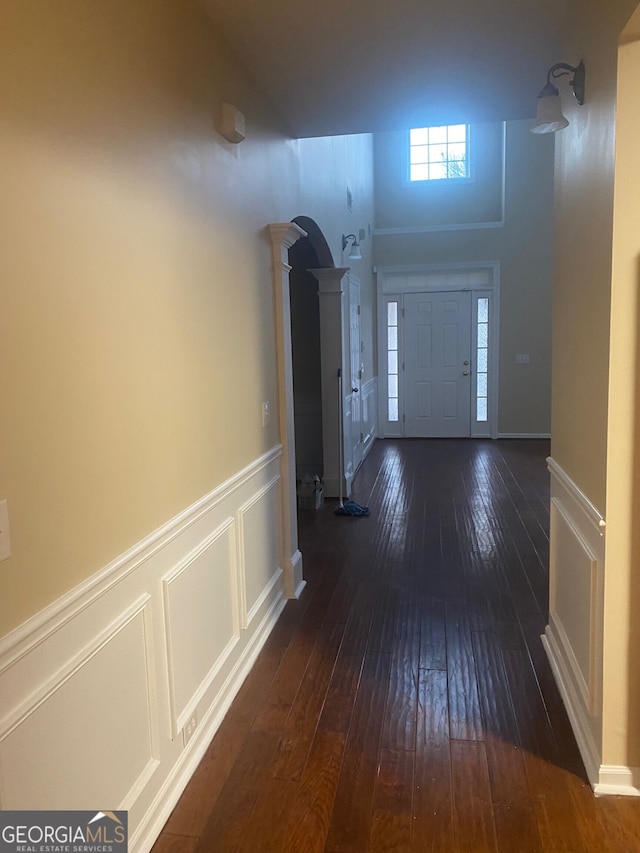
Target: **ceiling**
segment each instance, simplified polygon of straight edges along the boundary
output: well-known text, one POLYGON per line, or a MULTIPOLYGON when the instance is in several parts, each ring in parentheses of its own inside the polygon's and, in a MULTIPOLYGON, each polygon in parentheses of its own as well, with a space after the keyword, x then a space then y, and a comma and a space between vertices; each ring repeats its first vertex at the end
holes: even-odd
POLYGON ((320 0, 306 6, 293 0, 200 0, 217 27, 221 30, 287 124, 293 137, 304 137, 380 131, 442 123, 487 121, 531 117, 535 114, 535 98, 545 82, 547 69, 555 60, 577 64, 581 57, 558 57, 554 46, 557 33, 572 0, 402 0, 320 0))

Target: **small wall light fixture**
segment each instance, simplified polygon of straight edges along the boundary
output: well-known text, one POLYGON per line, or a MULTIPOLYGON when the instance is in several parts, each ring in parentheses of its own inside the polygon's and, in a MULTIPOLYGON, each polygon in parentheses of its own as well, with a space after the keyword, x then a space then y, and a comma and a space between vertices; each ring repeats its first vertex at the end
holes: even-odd
POLYGON ((582 60, 576 67, 565 63, 556 63, 548 71, 546 84, 539 94, 537 102, 537 114, 535 122, 531 129, 532 133, 553 133, 568 126, 569 122, 562 113, 561 102, 558 90, 551 81, 572 74, 569 84, 579 105, 583 105, 585 97, 585 66, 582 60))
POLYGON ((342 236, 342 247, 343 253, 346 248, 349 240, 353 240, 352 241, 348 258, 351 260, 358 260, 362 258, 360 247, 355 234, 343 235, 342 236))

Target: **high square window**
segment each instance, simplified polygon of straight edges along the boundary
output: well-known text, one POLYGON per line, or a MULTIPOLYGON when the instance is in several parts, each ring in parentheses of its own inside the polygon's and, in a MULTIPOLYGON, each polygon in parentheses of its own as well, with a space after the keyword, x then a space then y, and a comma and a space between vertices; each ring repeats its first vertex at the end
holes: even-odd
POLYGON ((435 180, 469 178, 469 126, 464 124, 457 125, 439 126, 411 129, 409 133, 409 178, 411 182, 435 180))

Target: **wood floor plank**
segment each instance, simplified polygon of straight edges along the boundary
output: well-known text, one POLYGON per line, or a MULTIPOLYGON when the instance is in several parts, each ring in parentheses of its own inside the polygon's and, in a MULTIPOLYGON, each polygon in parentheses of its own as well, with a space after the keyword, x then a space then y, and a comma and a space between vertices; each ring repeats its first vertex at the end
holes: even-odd
POLYGON ((412 843, 415 850, 448 853, 455 851, 453 828, 453 809, 449 728, 449 709, 446 672, 438 670, 420 671, 419 692, 419 708, 415 759, 414 820, 412 831, 412 843))
POLYGON ((414 777, 414 766, 415 754, 413 750, 393 750, 381 749, 380 754, 378 772, 375 788, 370 836, 368 850, 373 853, 411 853, 412 810, 414 777))
POLYGON ((420 639, 419 668, 424 669, 432 669, 447 670, 447 652, 445 622, 445 609, 443 600, 428 597, 420 602, 420 639))
POLYGON ((596 800, 598 811, 598 818, 605 830, 606 844, 605 853, 635 853, 640 850, 640 808, 635 798, 621 797, 603 797, 596 800))
POLYGON ((250 733, 249 723, 232 716, 227 716, 221 725, 206 753, 191 779, 188 790, 180 799, 165 826, 165 832, 177 836, 200 836, 224 785, 250 733))
POLYGON ((319 510, 299 514, 299 538, 308 583, 299 601, 289 601, 155 846, 152 853, 321 853, 325 851, 445 853, 640 853, 640 800, 594 797, 540 638, 546 624, 549 516, 548 442, 539 440, 435 440, 376 441, 353 483, 354 499, 370 507, 369 519, 336 517, 331 499, 319 510))
POLYGON ((419 654, 420 646, 420 602, 406 590, 398 610, 395 634, 392 650, 392 658, 381 746, 390 750, 415 750, 418 708, 419 654))
POLYGON ((370 654, 365 660, 344 755, 331 822, 325 847, 325 851, 340 851, 344 853, 360 853, 368 847, 373 800, 378 764, 378 756, 391 659, 390 655, 370 654))
POLYGON ((537 816, 535 810, 529 802, 517 802, 508 805, 502 804, 494 804, 493 812, 498 852, 503 853, 544 853, 538 829, 537 816))
POLYGON ((288 812, 290 802, 299 789, 297 783, 276 778, 270 778, 263 784, 251 814, 247 817, 242 837, 242 841, 238 848, 239 853, 254 853, 259 850, 263 853, 281 853, 285 842, 286 826, 285 819, 288 812))
POLYGON ((250 732, 234 766, 226 781, 203 829, 200 836, 197 853, 209 853, 213 850, 235 853, 241 849, 247 822, 266 781, 269 777, 269 770, 275 758, 279 736, 269 733, 257 731, 250 732))
POLYGON ((242 685, 228 714, 238 719, 252 724, 265 696, 268 692, 287 650, 287 645, 280 642, 280 638, 276 637, 272 642, 267 641, 251 671, 242 685))
POLYGON ((198 843, 198 838, 185 837, 164 832, 153 848, 154 853, 195 853, 198 843))
POLYGON ((308 666, 284 726, 272 775, 282 779, 296 780, 300 778, 304 769, 334 671, 345 628, 338 623, 329 623, 319 635, 310 657, 308 666))
POLYGON ((300 628, 294 635, 271 683, 268 693, 260 705, 252 724, 252 730, 279 732, 284 725, 308 667, 312 652, 318 638, 318 629, 300 628))
POLYGON ((447 662, 450 724, 451 738, 461 740, 481 740, 483 736, 483 728, 480 711, 475 663, 468 620, 464 606, 454 601, 449 601, 446 606, 447 662))
POLYGON ((559 759, 555 741, 549 720, 528 655, 524 652, 504 651, 503 656, 513 702, 531 798, 537 817, 538 828, 544 851, 556 853, 588 853, 588 848, 583 842, 579 827, 578 817, 572 800, 566 771, 558 765, 559 759))
POLYGON ((321 853, 324 849, 337 789, 346 740, 344 733, 319 729, 314 738, 310 752, 295 799, 290 804, 290 808, 284 820, 282 853, 296 853, 303 850, 312 853, 321 853))
POLYGON ((475 742, 451 741, 454 833, 456 850, 466 853, 496 853, 497 844, 486 757, 483 743, 475 742))

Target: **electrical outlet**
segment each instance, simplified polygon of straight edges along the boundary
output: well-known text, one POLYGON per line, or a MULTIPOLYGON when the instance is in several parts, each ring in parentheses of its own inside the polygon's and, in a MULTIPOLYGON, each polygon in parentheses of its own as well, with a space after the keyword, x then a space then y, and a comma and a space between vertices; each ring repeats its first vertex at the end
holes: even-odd
POLYGON ((11 555, 8 509, 7 500, 2 500, 0 503, 0 560, 8 559, 11 555))
POLYGON ((516 354, 516 363, 519 364, 529 364, 530 360, 530 357, 528 353, 525 353, 521 354, 516 354))
POLYGON ((262 424, 265 428, 270 422, 270 403, 266 400, 262 405, 262 424))
POLYGON ((197 717, 195 712, 183 728, 183 745, 186 746, 192 737, 194 733, 197 726, 197 717))

